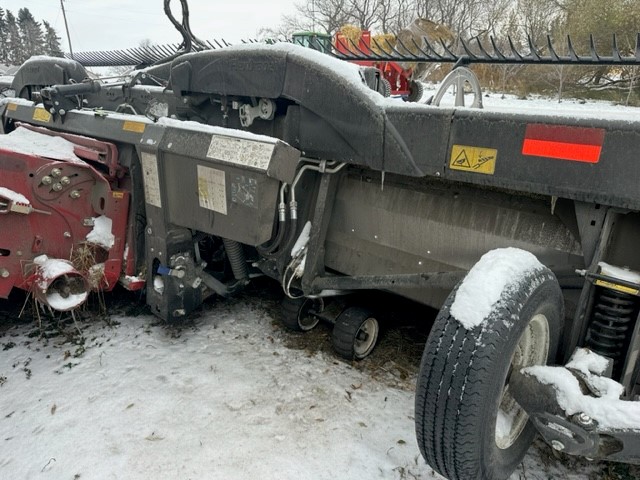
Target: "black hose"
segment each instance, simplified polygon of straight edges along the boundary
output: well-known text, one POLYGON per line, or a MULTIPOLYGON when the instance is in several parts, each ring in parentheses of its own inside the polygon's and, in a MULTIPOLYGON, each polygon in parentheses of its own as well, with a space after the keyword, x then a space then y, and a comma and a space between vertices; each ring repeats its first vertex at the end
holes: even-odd
POLYGON ((288 251, 292 248, 296 238, 297 224, 297 217, 291 220, 288 232, 287 239, 283 247, 283 251, 288 251))
POLYGON ((222 238, 223 242, 234 276, 238 281, 247 282, 249 278, 249 274, 244 253, 242 246, 239 242, 232 240, 222 238))
POLYGON ((207 48, 206 44, 197 38, 191 31, 189 20, 189 10, 187 0, 180 0, 182 11, 182 23, 178 22, 171 12, 170 4, 172 0, 164 0, 164 9, 165 13, 171 22, 181 35, 183 39, 183 41, 178 48, 177 52, 169 56, 163 58, 153 63, 154 66, 171 61, 179 56, 189 52, 193 49, 194 43, 200 50, 207 48))
POLYGON ((283 239, 286 228, 286 222, 278 222, 278 228, 275 239, 270 245, 260 248, 260 253, 264 255, 268 255, 272 254, 278 250, 283 239))

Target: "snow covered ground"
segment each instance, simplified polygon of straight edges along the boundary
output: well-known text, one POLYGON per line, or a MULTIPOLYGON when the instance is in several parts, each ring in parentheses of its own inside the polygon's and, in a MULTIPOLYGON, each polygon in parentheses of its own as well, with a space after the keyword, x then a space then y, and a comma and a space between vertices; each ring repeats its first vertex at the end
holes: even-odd
MULTIPOLYGON (((102 319, 79 320, 82 335, 74 334, 74 322, 65 323, 62 335, 51 321, 42 325, 47 334, 40 337, 36 322, 15 319, 17 306, 0 301, 0 479, 281 479, 441 479, 421 458, 414 438, 413 405, 414 370, 405 376, 387 362, 382 368, 375 354, 356 366, 340 360, 324 348, 292 348, 299 336, 284 331, 276 319, 277 293, 269 289, 231 300, 207 302, 201 315, 179 327, 167 327, 150 315, 113 314, 110 325, 102 319)), ((605 466, 569 459, 558 461, 547 448, 533 447, 513 479, 573 479, 604 478, 605 466)), ((329 327, 319 326, 319 330, 304 335, 326 336, 329 327)))

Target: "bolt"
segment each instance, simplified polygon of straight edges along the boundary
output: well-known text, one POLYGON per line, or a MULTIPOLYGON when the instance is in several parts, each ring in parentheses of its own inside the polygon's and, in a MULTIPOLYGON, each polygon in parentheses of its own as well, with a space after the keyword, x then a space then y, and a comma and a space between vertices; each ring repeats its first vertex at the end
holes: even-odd
POLYGON ((565 445, 561 442, 557 440, 552 440, 551 444, 552 448, 558 451, 562 451, 565 449, 565 445))
POLYGON ((6 269, 0 269, 0 276, 3 278, 8 278, 10 274, 10 272, 6 269))
POLYGON ((63 235, 66 238, 71 238, 71 233, 67 231, 65 231, 63 235))
POLYGON ((63 188, 62 184, 60 183, 55 183, 52 188, 53 188, 54 191, 58 192, 62 190, 63 188))
POLYGON ((42 184, 45 185, 50 185, 53 181, 52 177, 48 176, 44 176, 41 181, 42 184))
POLYGON ((580 413, 574 416, 574 419, 577 424, 588 430, 594 427, 595 421, 587 414, 583 412, 580 413))
POLYGON ((60 181, 61 184, 67 186, 65 185, 69 185, 71 181, 70 181, 69 177, 65 176, 61 178, 60 181))
POLYGON ((73 199, 77 199, 81 197, 80 191, 76 190, 74 190, 70 192, 69 196, 73 199))
POLYGON ((59 112, 59 114, 63 116, 64 115, 66 114, 66 110, 64 109, 60 109, 59 112))
POLYGON ((152 234, 152 230, 149 226, 149 228, 147 228, 147 234, 150 235, 152 234))
POLYGON ((51 172, 51 176, 56 177, 57 177, 61 176, 62 172, 62 170, 58 168, 53 168, 51 172))

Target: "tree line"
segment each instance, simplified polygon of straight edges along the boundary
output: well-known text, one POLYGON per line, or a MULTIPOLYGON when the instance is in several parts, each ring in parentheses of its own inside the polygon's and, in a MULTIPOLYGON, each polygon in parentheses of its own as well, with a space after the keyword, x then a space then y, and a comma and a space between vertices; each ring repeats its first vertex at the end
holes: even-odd
POLYGON ((55 30, 47 21, 37 22, 28 8, 20 8, 16 17, 11 11, 0 8, 0 63, 8 65, 19 65, 32 56, 37 55, 45 55, 63 57, 63 53, 61 49, 60 39, 55 30))
MULTIPOLYGON (((622 55, 635 55, 636 35, 640 30, 640 1, 636 0, 304 0, 295 4, 295 12, 282 18, 280 25, 263 31, 262 35, 286 39, 295 31, 306 30, 334 34, 345 25, 353 25, 376 34, 397 33, 419 18, 424 18, 445 26, 453 35, 452 49, 460 48, 460 39, 469 40, 479 37, 487 46, 491 36, 498 47, 507 51, 510 43, 525 55, 530 49, 530 41, 543 53, 548 53, 547 36, 551 38, 557 54, 567 54, 567 35, 571 36, 573 46, 580 55, 590 55, 590 35, 593 35, 597 52, 602 56, 611 56, 613 34, 617 34, 617 46, 622 55)), ((617 99, 628 102, 635 85, 640 85, 638 67, 566 67, 512 66, 474 66, 484 84, 525 94, 531 91, 554 90, 561 96, 564 88, 570 88, 589 95, 607 97, 602 93, 618 93, 617 99)), ((446 74, 446 69, 434 69, 435 76, 446 74)))

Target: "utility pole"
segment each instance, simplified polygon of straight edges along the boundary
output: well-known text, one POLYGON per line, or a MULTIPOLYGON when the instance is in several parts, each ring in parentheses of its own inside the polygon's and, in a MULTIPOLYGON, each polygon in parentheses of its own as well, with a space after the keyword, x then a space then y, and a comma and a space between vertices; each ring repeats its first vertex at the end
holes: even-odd
POLYGON ((70 53, 72 59, 74 58, 73 53, 73 51, 70 37, 68 25, 63 0, 60 0, 65 25, 68 41, 70 53))

